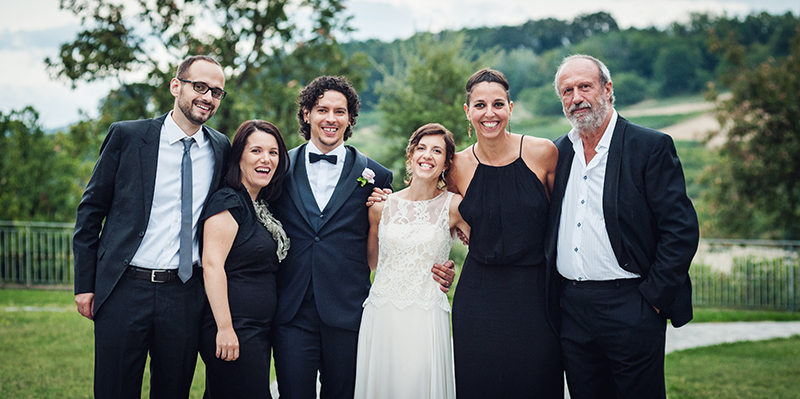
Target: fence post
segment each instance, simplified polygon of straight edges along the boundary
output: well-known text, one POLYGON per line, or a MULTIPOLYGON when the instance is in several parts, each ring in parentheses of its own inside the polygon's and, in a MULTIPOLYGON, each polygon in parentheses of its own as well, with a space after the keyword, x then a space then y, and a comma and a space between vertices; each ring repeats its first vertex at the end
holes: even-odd
POLYGON ((789 259, 789 267, 788 286, 789 312, 794 312, 795 298, 795 282, 794 261, 794 252, 793 245, 790 243, 788 247, 789 251, 788 257, 789 259))
POLYGON ((32 283, 31 278, 32 273, 31 256, 31 231, 30 224, 25 224, 25 235, 26 271, 26 285, 31 287, 32 283))

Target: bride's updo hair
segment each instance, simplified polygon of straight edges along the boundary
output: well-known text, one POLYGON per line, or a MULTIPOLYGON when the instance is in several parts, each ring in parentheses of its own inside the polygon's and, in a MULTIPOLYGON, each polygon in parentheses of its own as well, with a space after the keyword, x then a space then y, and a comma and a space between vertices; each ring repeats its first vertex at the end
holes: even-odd
POLYGON ((453 134, 442 125, 437 123, 429 123, 417 129, 411 136, 406 151, 406 176, 404 180, 407 185, 411 183, 412 177, 412 171, 411 158, 416 147, 424 136, 431 135, 442 135, 445 143, 445 163, 443 172, 439 177, 438 187, 442 189, 446 188, 445 172, 450 166, 455 153, 455 144, 453 134))

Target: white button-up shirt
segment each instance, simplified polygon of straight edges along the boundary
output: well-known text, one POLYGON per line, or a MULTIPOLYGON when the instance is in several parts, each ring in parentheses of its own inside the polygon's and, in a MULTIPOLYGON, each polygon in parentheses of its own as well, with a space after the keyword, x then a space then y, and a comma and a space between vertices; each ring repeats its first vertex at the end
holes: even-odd
MULTIPOLYGON (((188 137, 175 122, 171 112, 166 118, 160 134, 153 201, 146 231, 142 241, 131 262, 135 266, 153 269, 178 269, 179 260, 181 217, 181 164, 184 148, 181 138, 188 137)), ((197 227, 211 183, 215 161, 212 147, 200 128, 192 137, 196 140, 191 147, 193 194, 192 208, 193 214, 192 232, 193 240, 193 263, 200 260, 197 232, 197 227)))
POLYGON ((603 189, 610 145, 618 115, 614 109, 612 118, 595 150, 597 154, 586 165, 583 143, 578 133, 573 129, 567 136, 573 144, 574 155, 562 205, 562 211, 559 227, 557 246, 557 268, 560 274, 567 279, 580 281, 589 280, 607 280, 637 278, 638 274, 631 273, 621 268, 616 258, 607 232, 603 210, 603 189))
POLYGON ((332 195, 340 178, 344 165, 346 154, 346 150, 343 143, 324 155, 337 155, 337 161, 335 165, 323 160, 313 163, 310 162, 309 153, 323 154, 314 144, 309 140, 306 150, 305 161, 309 184, 313 193, 320 211, 324 210, 332 195))

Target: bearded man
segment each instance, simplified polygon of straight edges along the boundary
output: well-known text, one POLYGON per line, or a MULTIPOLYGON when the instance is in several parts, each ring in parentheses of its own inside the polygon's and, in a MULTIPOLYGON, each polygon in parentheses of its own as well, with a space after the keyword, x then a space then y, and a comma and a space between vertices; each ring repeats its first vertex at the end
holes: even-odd
POLYGON ((697 248, 699 235, 696 212, 686 193, 683 171, 672 140, 668 135, 633 124, 618 115, 614 107, 613 84, 607 67, 593 56, 573 55, 563 61, 556 74, 554 85, 573 130, 555 141, 559 154, 550 211, 550 232, 546 248, 549 263, 561 276, 561 346, 569 391, 572 399, 601 398, 666 398, 664 378, 664 355, 666 319, 678 328, 692 319, 691 286, 688 270, 697 248))

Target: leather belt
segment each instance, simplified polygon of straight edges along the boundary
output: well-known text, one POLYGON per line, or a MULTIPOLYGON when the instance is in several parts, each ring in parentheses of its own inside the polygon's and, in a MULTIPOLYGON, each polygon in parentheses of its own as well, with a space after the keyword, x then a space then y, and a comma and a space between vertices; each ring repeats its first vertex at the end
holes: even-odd
POLYGON ((641 284, 643 280, 642 278, 620 279, 598 281, 600 280, 589 280, 577 281, 564 278, 561 285, 595 289, 614 289, 633 286, 637 286, 641 284))
POLYGON ((123 275, 136 279, 147 280, 154 283, 163 283, 178 280, 178 269, 149 269, 132 266, 128 266, 123 275))

